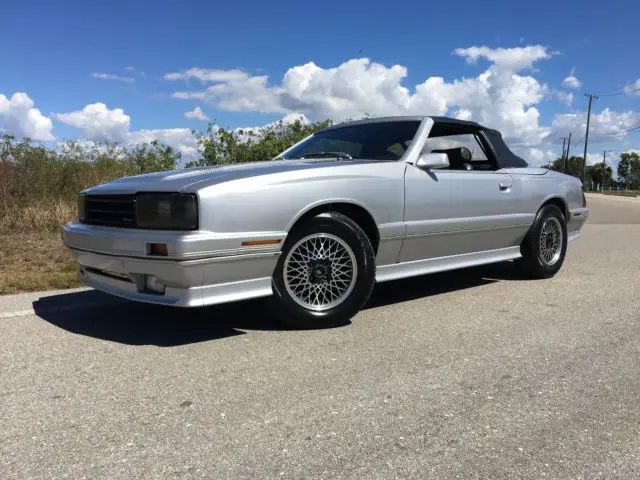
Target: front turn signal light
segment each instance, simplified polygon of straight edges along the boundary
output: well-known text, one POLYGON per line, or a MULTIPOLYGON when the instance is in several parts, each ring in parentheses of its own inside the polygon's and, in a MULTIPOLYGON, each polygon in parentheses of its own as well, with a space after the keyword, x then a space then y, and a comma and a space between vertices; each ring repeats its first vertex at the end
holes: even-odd
POLYGON ((168 247, 166 243, 151 243, 149 246, 149 255, 163 256, 167 256, 168 254, 168 247))

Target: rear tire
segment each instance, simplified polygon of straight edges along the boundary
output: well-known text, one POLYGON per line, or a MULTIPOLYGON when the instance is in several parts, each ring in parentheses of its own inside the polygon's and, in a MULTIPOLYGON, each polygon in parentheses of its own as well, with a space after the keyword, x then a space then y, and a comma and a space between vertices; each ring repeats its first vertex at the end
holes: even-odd
POLYGON ((369 298, 375 282, 375 256, 370 240, 359 226, 348 217, 336 212, 327 212, 308 219, 289 234, 277 263, 272 280, 273 295, 269 299, 269 307, 283 324, 298 329, 324 328, 345 325, 362 308, 369 298))
POLYGON ((549 204, 542 207, 537 214, 533 224, 521 245, 522 258, 518 259, 517 263, 524 275, 530 278, 549 278, 555 275, 563 265, 567 247, 567 236, 566 221, 562 211, 555 205, 549 204))

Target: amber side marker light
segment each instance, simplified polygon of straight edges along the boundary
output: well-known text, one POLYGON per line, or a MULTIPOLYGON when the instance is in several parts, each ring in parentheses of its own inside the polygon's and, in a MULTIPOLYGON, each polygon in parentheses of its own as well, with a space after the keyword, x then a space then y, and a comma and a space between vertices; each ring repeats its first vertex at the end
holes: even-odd
POLYGON ((273 245, 278 244, 282 241, 278 239, 274 240, 260 240, 246 241, 242 242, 242 246, 252 246, 269 245, 273 245))
POLYGON ((168 251, 167 244, 165 243, 151 243, 150 246, 150 250, 149 250, 151 255, 166 256, 168 255, 168 251))

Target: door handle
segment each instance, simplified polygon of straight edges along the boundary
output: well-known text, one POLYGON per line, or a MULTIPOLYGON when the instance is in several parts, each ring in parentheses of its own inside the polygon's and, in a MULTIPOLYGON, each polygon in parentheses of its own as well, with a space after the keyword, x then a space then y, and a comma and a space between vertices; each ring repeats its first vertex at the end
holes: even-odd
POLYGON ((510 189, 512 187, 512 183, 499 182, 499 188, 501 191, 505 191, 510 189))

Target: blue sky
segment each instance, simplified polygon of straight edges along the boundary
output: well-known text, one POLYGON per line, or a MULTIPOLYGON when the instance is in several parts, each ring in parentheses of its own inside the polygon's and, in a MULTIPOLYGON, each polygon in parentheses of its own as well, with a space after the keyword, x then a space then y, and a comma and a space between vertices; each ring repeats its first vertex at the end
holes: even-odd
MULTIPOLYGON (((640 77, 638 54, 640 3, 636 2, 546 2, 470 2, 458 5, 448 2, 404 2, 398 5, 380 1, 270 2, 120 2, 41 1, 28 4, 12 2, 3 6, 0 34, 0 92, 8 101, 17 92, 25 92, 42 115, 52 120, 52 134, 57 141, 78 137, 102 138, 95 117, 63 115, 82 111, 88 104, 105 103, 107 118, 116 108, 129 118, 126 129, 121 116, 111 115, 120 132, 177 128, 206 129, 206 123, 183 115, 197 107, 223 127, 258 126, 294 111, 316 120, 322 114, 339 117, 345 112, 396 113, 397 91, 403 86, 413 95, 416 87, 430 77, 442 77, 446 85, 461 79, 474 79, 500 61, 490 56, 499 49, 520 49, 536 46, 545 50, 523 69, 509 67, 515 74, 531 78, 545 89, 545 93, 523 108, 534 107, 539 114, 535 128, 549 128, 546 135, 523 134, 524 144, 541 152, 558 149, 558 138, 571 129, 574 136, 582 137, 580 112, 586 111, 585 91, 602 92, 624 84, 633 85, 640 77), (375 82, 373 73, 346 71, 327 80, 322 73, 359 57, 389 69, 398 64, 407 70, 402 79, 385 70, 389 83, 383 82, 344 111, 322 102, 322 90, 375 82), (216 83, 188 75, 180 80, 166 80, 165 74, 184 72, 192 68, 242 72, 248 79, 267 74, 266 88, 251 88, 245 80, 224 83, 225 94, 184 99, 171 97, 176 92, 202 92, 216 83), (288 70, 312 62, 321 70, 308 73, 315 79, 315 89, 300 94, 293 103, 274 99, 288 70), (455 55, 454 50, 473 47, 488 47, 473 63, 470 52, 455 55), (572 71, 581 84, 578 88, 562 87, 562 82, 572 71), (118 80, 91 77, 98 73, 122 78, 118 80), (377 101, 377 87, 386 101, 377 101), (572 92, 574 99, 569 104, 566 96, 572 92), (82 128, 93 121, 93 128, 82 128)), ((599 98, 594 104, 595 115, 609 109, 596 126, 613 133, 640 124, 640 95, 632 93, 599 98)), ((448 92, 447 115, 462 109, 479 121, 492 121, 517 136, 518 130, 534 128, 521 122, 506 125, 512 108, 517 108, 517 96, 501 111, 490 112, 499 96, 478 96, 483 106, 458 105, 459 92, 448 92)), ((591 144, 589 150, 640 148, 640 132, 591 144)), ((490 85, 487 90, 525 88, 531 96, 531 85, 490 85)), ((422 104, 426 114, 435 113, 436 98, 422 104)), ((16 129, 19 122, 5 119, 4 129, 16 129)), ((288 84, 285 89, 298 91, 298 84, 288 84)), ((416 112, 417 96, 409 110, 416 112)), ((106 121, 105 130, 114 127, 106 121)))

